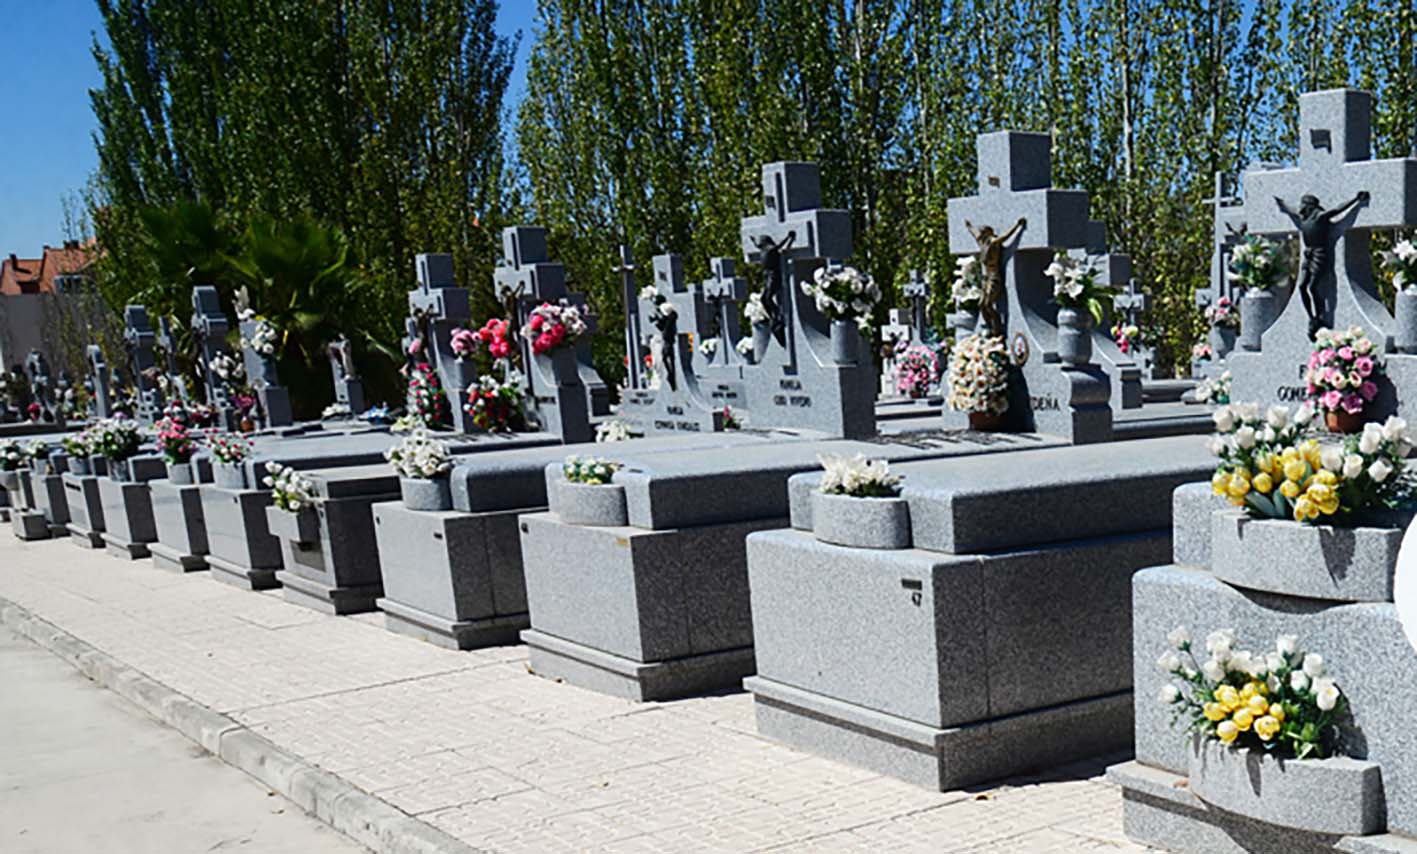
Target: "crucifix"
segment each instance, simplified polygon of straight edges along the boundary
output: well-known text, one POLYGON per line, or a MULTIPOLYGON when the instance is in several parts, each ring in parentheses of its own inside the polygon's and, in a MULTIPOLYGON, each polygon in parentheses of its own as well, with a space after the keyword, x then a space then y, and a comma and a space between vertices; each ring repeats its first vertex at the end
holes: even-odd
POLYGON ((911 302, 911 315, 912 323, 909 332, 910 343, 924 343, 926 336, 925 331, 928 325, 927 310, 930 293, 930 285, 926 278, 922 277, 916 269, 911 269, 909 279, 904 283, 903 290, 904 296, 911 302))
POLYGON ((362 382, 357 373, 353 359, 352 347, 347 337, 342 335, 327 345, 327 356, 330 363, 336 403, 346 406, 352 415, 357 415, 366 409, 362 382))
POLYGON ((217 410, 219 420, 224 430, 232 430, 237 428, 235 413, 230 400, 230 389, 227 381, 217 374, 213 367, 213 361, 220 356, 229 358, 225 340, 230 331, 230 321, 221 306, 217 289, 210 285, 202 285, 194 288, 192 292, 193 313, 191 327, 200 357, 202 377, 207 403, 217 410))
POLYGON ((739 317, 739 305, 747 296, 747 281, 736 275, 736 266, 733 258, 715 257, 710 259, 710 278, 702 283, 703 296, 716 320, 718 344, 716 350, 708 360, 710 365, 726 366, 745 362, 735 347, 741 336, 739 317))
POLYGON ((50 385, 50 376, 47 361, 39 350, 33 348, 28 355, 25 364, 25 372, 30 385, 34 401, 40 408, 39 420, 55 422, 63 427, 63 412, 55 407, 50 385))
POLYGON ((436 372, 449 403, 454 427, 458 432, 471 432, 471 418, 465 410, 468 401, 467 388, 473 379, 470 365, 458 360, 452 349, 452 334, 455 328, 471 322, 471 308, 468 290, 457 286, 452 255, 444 253, 421 253, 415 259, 417 287, 408 293, 405 353, 410 369, 418 363, 426 363, 436 372))

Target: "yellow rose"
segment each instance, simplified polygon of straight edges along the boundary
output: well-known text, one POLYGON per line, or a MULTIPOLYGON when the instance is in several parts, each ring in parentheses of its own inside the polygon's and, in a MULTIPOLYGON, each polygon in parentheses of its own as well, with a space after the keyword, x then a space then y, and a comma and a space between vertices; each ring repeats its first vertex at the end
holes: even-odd
POLYGON ((1325 469, 1317 472, 1314 477, 1317 482, 1326 486, 1332 487, 1338 484, 1338 476, 1333 472, 1325 469))
POLYGON ((1271 704, 1268 710, 1268 715, 1281 723, 1285 720, 1285 712, 1281 703, 1276 702, 1271 704))
POLYGON ((1296 498, 1300 494, 1301 489, 1298 483, 1293 480, 1285 480, 1280 487, 1280 491, 1283 496, 1290 499, 1296 498))
POLYGON ((1254 713, 1247 707, 1241 707, 1234 712, 1231 719, 1235 726, 1242 731, 1248 731, 1251 727, 1255 718, 1254 713))
POLYGON ((1241 699, 1239 693, 1233 686, 1227 685, 1223 685, 1214 690, 1214 699, 1223 707, 1227 714, 1233 711, 1241 705, 1241 699))
POLYGON ((1270 493, 1273 488, 1273 482, 1271 476, 1267 473, 1262 472, 1253 479, 1253 487, 1260 492, 1264 494, 1270 493))
POLYGON ((1214 494, 1222 496, 1226 496, 1230 477, 1228 473, 1221 471, 1217 471, 1213 477, 1211 483, 1214 494))
POLYGON ((1234 742, 1239 734, 1239 728, 1232 722, 1227 720, 1219 723, 1216 729, 1216 734, 1221 742, 1228 745, 1234 742))
POLYGON ((1225 719, 1228 715, 1227 711, 1218 703, 1213 702, 1204 704, 1203 711, 1204 716, 1209 720, 1213 722, 1218 722, 1225 719))
POLYGON ((1285 462, 1283 469, 1284 477, 1291 481, 1300 481, 1306 476, 1308 471, 1305 463, 1297 459, 1285 462))
POLYGON ((1318 508, 1307 496, 1299 498, 1295 503, 1294 508, 1294 520, 1299 521, 1315 518, 1319 512, 1318 508))
POLYGON ((1249 479, 1238 472, 1231 476, 1227 489, 1230 497, 1242 497, 1250 491, 1251 485, 1249 479))
POLYGON ((1289 463, 1301 460, 1299 451, 1294 447, 1285 447, 1280 454, 1280 458, 1283 464, 1287 465, 1289 463))
POLYGON ((1251 712, 1257 716, 1266 715, 1270 704, 1266 698, 1259 695, 1255 695, 1248 700, 1247 705, 1251 712))
POLYGON ((1273 475, 1276 471, 1278 467, 1277 459, 1271 454, 1264 454, 1257 459, 1256 465, 1260 472, 1273 475))
POLYGON ((1281 722, 1272 717, 1267 715, 1257 719, 1254 723, 1253 727, 1255 732, 1262 741, 1270 741, 1279 731, 1281 727, 1281 722))
POLYGON ((1258 694, 1258 686, 1256 682, 1250 681, 1240 688, 1240 700, 1247 703, 1258 694))

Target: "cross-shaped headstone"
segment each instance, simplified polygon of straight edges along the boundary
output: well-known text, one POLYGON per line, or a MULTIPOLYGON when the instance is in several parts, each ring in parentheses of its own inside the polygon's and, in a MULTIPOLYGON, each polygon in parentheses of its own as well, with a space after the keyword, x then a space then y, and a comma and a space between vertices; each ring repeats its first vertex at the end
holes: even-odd
POLYGON ((35 403, 40 406, 40 420, 55 422, 63 426, 63 414, 54 404, 48 363, 43 354, 38 349, 32 349, 26 358, 25 371, 35 403))
POLYGON ((294 420, 289 393, 280 383, 276 355, 258 352, 251 344, 255 342, 267 321, 252 318, 239 321, 242 343, 242 359, 247 378, 259 401, 259 415, 266 427, 283 427, 292 424, 294 420))
POLYGON ((326 347, 331 370, 336 403, 346 406, 352 414, 357 415, 366 409, 362 382, 357 373, 353 359, 352 347, 347 337, 342 335, 326 347))
POLYGON ((132 304, 126 306, 124 314, 125 324, 124 337, 129 353, 134 382, 137 392, 137 419, 144 424, 152 424, 162 413, 164 404, 162 393, 151 373, 156 366, 155 348, 156 334, 152 327, 145 306, 132 304))
POLYGON ((90 344, 86 351, 92 387, 92 406, 94 418, 105 419, 111 417, 113 411, 109 383, 109 370, 102 349, 96 344, 90 344))
POLYGON ((1372 230, 1417 226, 1417 158, 1371 159, 1372 94, 1359 90, 1337 89, 1301 94, 1299 101, 1299 150, 1297 167, 1281 169, 1256 167, 1244 175, 1244 214, 1251 233, 1284 237, 1300 234, 1303 253, 1299 269, 1291 271, 1297 292, 1261 338, 1260 352, 1236 351, 1228 358, 1233 379, 1232 400, 1291 403, 1304 397, 1303 368, 1313 346, 1309 336, 1312 325, 1343 329, 1356 324, 1387 354, 1387 381, 1380 383, 1379 398, 1364 410, 1365 421, 1398 410, 1402 391, 1417 386, 1417 366, 1408 367, 1411 358, 1393 353, 1396 325, 1381 301, 1372 278, 1370 240, 1372 230), (1316 319, 1309 318, 1305 303, 1313 303, 1316 319))
POLYGON ((226 338, 230 331, 230 321, 221 306, 217 289, 210 285, 199 285, 192 290, 193 313, 191 327, 201 360, 203 384, 207 403, 217 410, 219 422, 225 430, 236 429, 235 412, 230 399, 230 390, 226 381, 216 374, 212 366, 213 360, 219 355, 229 355, 226 338))
POLYGON ((733 258, 715 257, 710 259, 710 278, 702 283, 703 294, 717 323, 718 348, 708 361, 709 365, 727 366, 745 362, 736 347, 741 337, 739 318, 739 305, 747 296, 747 283, 745 279, 736 275, 736 264, 733 258))
POLYGON ((916 269, 911 269, 908 280, 904 283, 903 290, 904 296, 911 302, 911 313, 912 323, 910 333, 910 343, 922 343, 926 337, 925 331, 928 327, 927 309, 930 292, 930 287, 926 278, 922 277, 916 269))
POLYGON ((1142 320, 1142 314, 1150 309, 1150 296, 1140 286, 1136 279, 1128 279, 1125 289, 1115 295, 1113 301, 1114 308, 1124 322, 1138 326, 1142 320))
POLYGON ((415 257, 417 287, 408 294, 409 315, 406 324, 405 354, 411 367, 415 364, 426 363, 435 371, 448 399, 455 430, 466 433, 472 431, 471 417, 465 412, 468 401, 467 387, 476 378, 472 364, 458 359, 452 348, 452 334, 455 329, 471 322, 471 308, 468 290, 457 286, 452 255, 444 253, 422 253, 415 257), (411 352, 415 340, 421 348, 417 355, 411 352))
POLYGON ((896 394, 895 381, 896 362, 895 347, 899 342, 913 342, 917 339, 909 322, 903 317, 904 311, 898 308, 893 308, 888 311, 888 322, 879 328, 882 340, 882 360, 880 384, 880 392, 882 396, 892 396, 896 394))
POLYGON ((170 319, 166 317, 160 317, 158 322, 157 337, 157 344, 162 348, 165 357, 167 374, 176 393, 178 400, 185 402, 189 399, 189 394, 184 377, 179 369, 176 352, 176 340, 170 319))
POLYGON ((630 245, 620 244, 618 248, 619 254, 619 263, 613 270, 620 275, 622 288, 622 302, 625 312, 626 388, 641 388, 644 382, 643 367, 641 359, 642 337, 642 319, 638 310, 638 299, 634 276, 635 267, 630 245))
MULTIPOLYGON (((1022 219, 1025 225, 1001 250, 1005 294, 998 307, 1004 323, 1006 342, 1015 365, 1020 367, 1024 382, 1011 384, 1008 415, 1012 428, 1059 434, 1077 443, 1107 440, 1111 435, 1110 382, 1097 365, 1063 369, 1058 356, 1057 306, 1053 301, 1052 280, 1044 273, 1056 252, 1086 248, 1095 234, 1088 217, 1088 197, 1085 191, 1052 188, 1050 135, 1005 131, 980 135, 977 139, 978 167, 977 196, 949 200, 948 219, 951 253, 959 255, 977 253, 981 247, 966 222, 978 229, 988 226, 998 235, 1005 234, 1022 219)), ((964 414, 946 411, 946 425, 963 426, 964 414)))

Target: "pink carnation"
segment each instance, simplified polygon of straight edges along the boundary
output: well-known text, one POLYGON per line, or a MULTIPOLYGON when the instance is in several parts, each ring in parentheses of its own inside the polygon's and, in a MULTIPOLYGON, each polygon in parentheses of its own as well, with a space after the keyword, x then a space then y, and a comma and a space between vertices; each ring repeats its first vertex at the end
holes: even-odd
POLYGON ((1331 390, 1326 392, 1321 396, 1320 401, 1323 408, 1330 411, 1334 411, 1338 409, 1342 401, 1343 397, 1342 393, 1336 390, 1331 390))
POLYGON ((1342 396, 1341 407, 1350 414, 1358 414, 1363 408, 1364 402, 1360 395, 1351 392, 1342 396))
POLYGON ((1354 365, 1357 371, 1361 376, 1366 377, 1370 375, 1374 368, 1374 363, 1372 358, 1368 356, 1361 356, 1355 360, 1354 365))
POLYGON ((1351 361, 1355 355, 1351 346, 1343 346, 1338 351, 1338 356, 1345 361, 1351 361))
POLYGON ((1366 381, 1361 384, 1359 391, 1364 400, 1369 401, 1373 400, 1377 396, 1378 390, 1377 385, 1371 381, 1366 381))

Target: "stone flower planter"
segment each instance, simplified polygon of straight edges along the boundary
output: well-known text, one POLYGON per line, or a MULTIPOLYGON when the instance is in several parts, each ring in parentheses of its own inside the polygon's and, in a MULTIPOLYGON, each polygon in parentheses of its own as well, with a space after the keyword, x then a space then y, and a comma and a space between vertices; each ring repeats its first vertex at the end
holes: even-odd
POLYGON ((288 511, 274 506, 267 506, 265 510, 269 529, 272 535, 282 539, 302 543, 313 543, 319 541, 319 520, 315 508, 307 507, 295 512, 288 511))
POLYGON ((1057 315, 1058 329, 1058 355, 1063 364, 1070 367, 1079 367, 1089 364, 1092 358, 1093 346, 1091 338, 1093 323, 1092 315, 1084 309, 1060 308, 1057 315))
POLYGON ((814 536, 820 541, 848 547, 875 549, 903 549, 911 546, 911 532, 909 508, 904 498, 863 498, 814 492, 812 496, 812 519, 814 536))
POLYGON ((1274 825, 1327 835, 1368 835, 1385 830, 1385 799, 1380 767, 1376 763, 1344 757, 1303 761, 1280 759, 1268 753, 1243 749, 1231 749, 1212 739, 1195 739, 1189 750, 1189 789, 1200 799, 1217 808, 1274 825))
POLYGON ((42 476, 49 473, 49 460, 47 456, 40 458, 31 458, 30 463, 30 469, 34 474, 42 476))
POLYGON ((230 463, 212 462, 213 483, 217 488, 234 489, 247 489, 245 466, 241 463, 230 463))
POLYGON ((89 466, 89 472, 94 475, 106 475, 108 472, 108 462, 107 458, 101 455, 92 455, 88 458, 89 466))
POLYGON ((1417 285, 1410 285, 1397 292, 1395 296, 1395 326, 1394 333, 1395 345, 1399 352, 1410 354, 1417 353, 1417 285))
POLYGON ((71 456, 69 459, 69 468, 70 472, 79 476, 87 476, 93 473, 91 458, 86 456, 71 456))
POLYGON ((548 508, 566 524, 586 526, 624 526, 628 524, 627 504, 624 487, 619 484, 594 485, 570 482, 563 478, 554 481, 548 508))
POLYGON ((400 478, 400 490, 403 503, 408 510, 436 512, 452 510, 452 497, 450 476, 444 475, 433 479, 400 478))
POLYGON ((846 320, 832 320, 830 326, 831 358, 837 364, 853 364, 857 361, 860 344, 860 333, 855 324, 846 320))
POLYGON ((118 460, 110 459, 107 464, 108 476, 112 481, 121 483, 133 481, 132 474, 128 460, 118 460))
POLYGON ((1246 291, 1240 302, 1241 329, 1239 336, 1240 347, 1246 351, 1260 351, 1262 334, 1273 324, 1276 318, 1278 301, 1272 291, 1252 288, 1246 291))
POLYGON ((0 472, 0 487, 7 491, 13 491, 19 488, 19 472, 16 470, 5 470, 0 472))
POLYGON ((1310 525, 1286 520, 1250 518, 1240 511, 1227 508, 1214 511, 1212 518, 1212 569, 1215 577, 1241 588, 1329 601, 1358 602, 1386 602, 1392 600, 1395 565, 1406 526, 1345 528, 1327 525, 1310 525))
POLYGON ((1225 358, 1235 348, 1238 330, 1233 327, 1216 325, 1211 328, 1209 337, 1213 352, 1213 358, 1218 361, 1225 358))
POLYGON ((192 462, 172 463, 166 463, 167 478, 173 486, 183 486, 192 485, 195 481, 193 466, 192 462))

